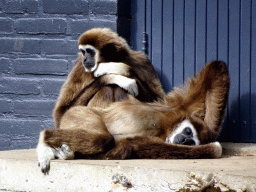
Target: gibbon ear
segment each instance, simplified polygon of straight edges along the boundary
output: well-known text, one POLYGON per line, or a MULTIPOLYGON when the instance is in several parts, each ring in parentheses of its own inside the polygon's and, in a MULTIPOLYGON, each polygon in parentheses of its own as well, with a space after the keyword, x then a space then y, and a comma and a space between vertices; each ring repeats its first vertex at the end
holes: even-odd
POLYGON ((116 62, 120 62, 124 60, 126 58, 127 54, 126 49, 124 47, 117 45, 113 43, 109 43, 105 45, 101 50, 101 54, 105 60, 107 62, 111 62, 109 61, 116 62))

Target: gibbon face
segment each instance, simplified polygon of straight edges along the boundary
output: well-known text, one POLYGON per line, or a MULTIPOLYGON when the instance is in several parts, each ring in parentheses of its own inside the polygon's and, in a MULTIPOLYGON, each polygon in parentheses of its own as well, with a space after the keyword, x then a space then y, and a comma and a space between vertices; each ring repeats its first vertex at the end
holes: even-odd
POLYGON ((120 37, 109 29, 94 28, 86 32, 81 35, 78 41, 79 46, 78 47, 81 54, 82 63, 83 63, 86 72, 92 72, 96 70, 99 64, 99 63, 114 62, 123 62, 126 57, 128 53, 126 51, 130 49, 128 45, 125 40, 121 37, 120 37))
POLYGON ((200 144, 200 140, 199 140, 197 131, 191 120, 187 119, 186 119, 181 122, 181 123, 177 125, 168 137, 166 137, 166 143, 176 144, 189 145, 198 145, 200 144))
POLYGON ((95 70, 98 66, 99 51, 94 47, 90 45, 79 45, 79 49, 82 55, 82 62, 86 72, 91 72, 95 71, 95 70))

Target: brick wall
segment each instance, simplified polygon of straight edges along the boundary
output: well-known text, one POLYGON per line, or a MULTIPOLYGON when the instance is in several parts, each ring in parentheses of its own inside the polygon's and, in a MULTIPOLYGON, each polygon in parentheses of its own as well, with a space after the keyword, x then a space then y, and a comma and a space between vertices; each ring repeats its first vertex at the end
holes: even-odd
POLYGON ((108 27, 117 32, 117 5, 117 0, 1 0, 0 3, 0 150, 6 150, 28 148, 32 148, 36 147, 39 132, 43 129, 48 128, 53 128, 52 111, 60 88, 65 80, 75 61, 77 54, 77 39, 82 32, 94 27, 108 27))

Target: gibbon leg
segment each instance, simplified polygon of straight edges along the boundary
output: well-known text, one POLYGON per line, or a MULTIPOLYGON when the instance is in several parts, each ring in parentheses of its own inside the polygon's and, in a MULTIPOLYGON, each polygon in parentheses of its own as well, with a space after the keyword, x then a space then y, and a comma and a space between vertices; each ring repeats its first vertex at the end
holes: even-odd
POLYGON ((40 133, 39 142, 37 148, 37 152, 39 164, 43 173, 47 174, 50 169, 50 160, 58 158, 59 159, 72 159, 75 157, 75 153, 78 153, 79 155, 88 156, 101 153, 109 150, 113 148, 115 144, 114 138, 110 134, 106 133, 98 134, 92 133, 88 133, 88 131, 81 129, 55 129, 53 130, 45 130, 40 133))
POLYGON ((50 160, 57 158, 64 159, 73 159, 75 156, 75 154, 80 154, 86 157, 91 155, 102 153, 111 149, 114 147, 115 143, 113 136, 108 132, 106 127, 100 116, 101 109, 91 109, 87 107, 77 106, 70 109, 65 113, 60 124, 60 129, 52 129, 45 130, 40 133, 39 142, 37 147, 37 151, 38 159, 41 169, 44 174, 48 173, 50 168, 50 160))
POLYGON ((175 90, 169 93, 166 98, 168 105, 176 110, 182 110, 186 111, 187 115, 197 117, 202 119, 205 123, 208 128, 207 130, 201 131, 199 132, 199 136, 202 140, 201 141, 202 144, 212 142, 216 140, 218 136, 221 129, 221 123, 223 122, 224 114, 227 102, 229 90, 230 82, 228 73, 228 69, 225 63, 220 61, 212 61, 205 66, 195 77, 190 78, 183 88, 175 88, 175 90))
POLYGON ((184 159, 207 158, 217 158, 221 157, 222 152, 222 148, 218 141, 210 144, 194 146, 182 145, 171 144, 165 143, 160 139, 155 137, 145 137, 137 136, 132 138, 127 138, 117 141, 116 142, 116 147, 111 150, 105 154, 104 159, 184 159))
POLYGON ((39 142, 37 148, 37 152, 39 164, 43 173, 47 174, 50 169, 50 160, 58 158, 59 159, 73 159, 76 153, 80 154, 84 156, 88 156, 104 152, 109 150, 113 148, 115 144, 114 138, 110 134, 104 133, 106 134, 97 134, 89 133, 85 130, 81 129, 57 129, 53 130, 45 130, 40 133, 39 142))
POLYGON ((224 62, 220 62, 219 63, 213 64, 209 66, 209 74, 213 80, 212 79, 211 89, 207 92, 205 104, 206 111, 204 120, 207 125, 211 131, 211 136, 210 141, 215 141, 217 138, 221 130, 221 126, 223 122, 224 118, 225 109, 227 104, 228 97, 230 85, 230 81, 228 73, 228 69, 224 62))

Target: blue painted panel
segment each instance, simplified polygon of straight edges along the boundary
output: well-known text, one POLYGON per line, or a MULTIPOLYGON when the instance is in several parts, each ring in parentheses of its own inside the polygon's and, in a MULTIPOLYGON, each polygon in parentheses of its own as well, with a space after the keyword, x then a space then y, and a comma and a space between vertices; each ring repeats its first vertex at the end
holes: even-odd
MULTIPOLYGON (((152 0, 147 0, 145 1, 146 3, 146 32, 148 36, 148 55, 151 60, 152 60, 152 20, 153 16, 152 11, 152 0)), ((141 0, 140 2, 142 2, 141 0)))
POLYGON ((163 0, 163 40, 162 59, 163 59, 162 64, 162 74, 161 79, 163 86, 166 91, 170 91, 172 89, 173 85, 173 10, 174 0, 163 0))
POLYGON ((135 38, 131 43, 134 43, 137 50, 141 50, 141 40, 144 24, 146 24, 146 32, 148 35, 148 54, 160 77, 166 91, 170 91, 174 86, 178 86, 182 84, 184 80, 198 72, 208 62, 214 59, 222 60, 228 64, 231 81, 231 85, 226 117, 224 127, 220 139, 224 141, 249 142, 256 142, 256 55, 256 0, 152 0, 131 0, 132 4, 136 4, 136 17, 139 21, 132 19, 137 25, 131 31, 135 38), (142 19, 146 17, 146 21, 142 19))
POLYGON ((217 31, 218 27, 217 18, 217 0, 208 0, 207 3, 207 16, 206 24, 207 22, 206 35, 207 39, 206 54, 206 61, 216 60, 217 58, 217 31))
POLYGON ((243 141, 245 142, 250 140, 250 131, 251 133, 250 126, 250 93, 250 67, 251 69, 250 62, 250 45, 251 41, 250 34, 250 22, 251 12, 250 5, 251 7, 251 2, 252 1, 249 0, 245 1, 241 1, 241 21, 240 26, 241 24, 240 35, 240 120, 241 140, 239 141, 243 141))
POLYGON ((154 54, 152 54, 152 58, 151 60, 153 64, 154 62, 154 66, 157 72, 160 79, 161 79, 162 63, 162 33, 163 29, 162 28, 163 24, 162 17, 162 1, 160 0, 157 1, 153 0, 152 3, 152 41, 152 50, 154 54))
POLYGON ((185 23, 184 50, 184 80, 188 80, 187 79, 195 74, 195 0, 186 0, 185 3, 185 23))
POLYGON ((173 38, 174 44, 174 73, 173 84, 174 86, 178 86, 183 82, 184 76, 183 78, 184 66, 184 0, 180 0, 178 1, 174 1, 174 21, 173 25, 174 29, 174 40, 173 38))
POLYGON ((238 1, 229 1, 229 64, 229 68, 231 83, 229 98, 229 116, 230 138, 231 138, 235 141, 239 141, 241 140, 240 119, 240 113, 239 115, 240 107, 240 99, 239 101, 240 96, 239 89, 240 82, 239 81, 240 76, 239 71, 239 55, 240 51, 239 47, 240 27, 240 2, 238 1))
POLYGON ((195 49, 196 59, 195 63, 196 67, 196 71, 202 69, 206 62, 206 21, 206 0, 197 0, 196 3, 196 17, 195 15, 196 23, 196 51, 195 49))
POLYGON ((132 2, 131 0, 131 13, 132 17, 131 24, 130 44, 133 49, 138 50, 142 50, 142 37, 144 22, 145 18, 144 17, 144 2, 142 1, 133 0, 132 2))
POLYGON ((251 75, 250 73, 251 81, 251 95, 250 93, 251 99, 251 109, 250 113, 251 121, 251 142, 256 142, 256 32, 255 34, 256 28, 256 1, 254 0, 252 2, 251 11, 252 9, 251 18, 252 18, 251 27, 251 75))

